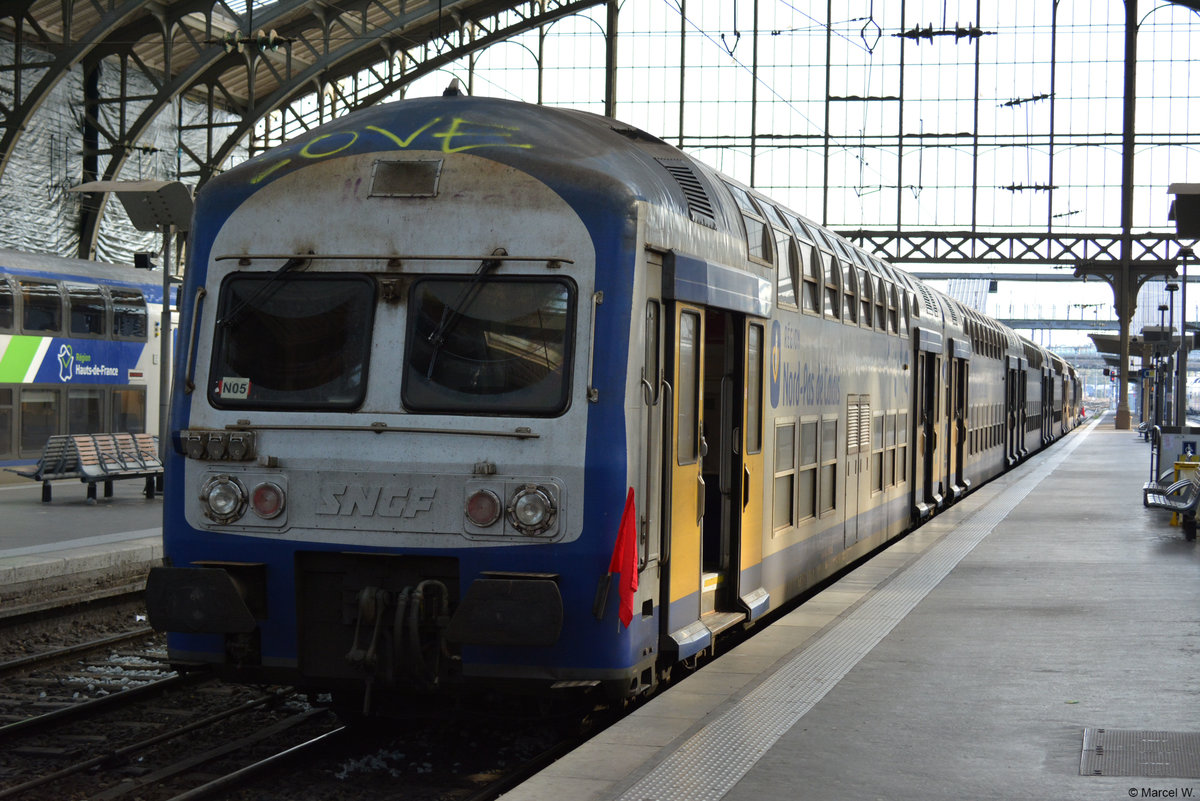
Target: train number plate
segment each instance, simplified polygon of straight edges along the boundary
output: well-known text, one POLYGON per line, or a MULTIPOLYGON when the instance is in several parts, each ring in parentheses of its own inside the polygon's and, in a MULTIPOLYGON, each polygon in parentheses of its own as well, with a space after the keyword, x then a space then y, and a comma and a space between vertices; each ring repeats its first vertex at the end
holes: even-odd
POLYGON ((250 391, 250 382, 248 378, 234 377, 226 377, 221 380, 218 389, 218 395, 223 398, 230 399, 247 399, 250 391))

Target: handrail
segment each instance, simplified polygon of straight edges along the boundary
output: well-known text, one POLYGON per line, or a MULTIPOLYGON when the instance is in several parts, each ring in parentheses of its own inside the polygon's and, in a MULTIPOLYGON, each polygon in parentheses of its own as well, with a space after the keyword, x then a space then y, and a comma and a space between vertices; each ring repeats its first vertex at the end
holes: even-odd
POLYGON ((203 287, 199 287, 194 300, 189 337, 185 371, 184 390, 188 395, 194 391, 195 385, 192 379, 194 367, 195 348, 200 306, 208 291, 203 287))
POLYGON ((593 375, 595 344, 595 336, 597 324, 597 307, 603 302, 604 292, 595 290, 592 295, 592 312, 590 324, 590 342, 588 354, 587 383, 587 398, 589 402, 596 403, 599 399, 598 390, 593 384, 593 375))

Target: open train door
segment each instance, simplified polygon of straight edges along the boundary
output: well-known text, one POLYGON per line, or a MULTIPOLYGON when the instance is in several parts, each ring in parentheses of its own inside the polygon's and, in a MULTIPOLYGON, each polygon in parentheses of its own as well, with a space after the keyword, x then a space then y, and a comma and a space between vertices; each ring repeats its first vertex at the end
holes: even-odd
POLYGON ((704 437, 703 402, 705 351, 705 310, 700 306, 678 303, 671 306, 667 353, 670 360, 671 413, 670 441, 665 450, 669 457, 665 466, 666 506, 669 510, 669 527, 665 530, 662 558, 666 565, 666 584, 662 606, 662 647, 674 650, 678 659, 685 659, 708 647, 712 635, 700 622, 701 543, 706 503, 706 484, 702 473, 707 444, 704 437))
POLYGON ((1022 419, 1019 387, 1020 383, 1019 357, 1006 356, 1005 383, 1005 460, 1006 466, 1011 466, 1019 460, 1019 443, 1018 434, 1022 419))
POLYGON ((944 435, 938 436, 944 427, 940 402, 942 395, 942 337, 940 333, 914 328, 915 354, 914 382, 916 447, 914 449, 916 465, 913 487, 913 505, 915 514, 922 519, 930 515, 943 501, 943 483, 946 466, 944 457, 940 458, 944 435))
POLYGON ((965 341, 951 340, 949 385, 947 389, 948 406, 947 410, 949 433, 947 459, 948 489, 955 501, 968 490, 970 483, 966 477, 965 463, 966 451, 970 345, 965 341))
POLYGON ((752 621, 765 611, 769 603, 769 596, 763 585, 761 570, 763 544, 764 516, 763 504, 765 475, 764 430, 766 355, 765 326, 760 322, 747 319, 745 323, 743 373, 744 401, 741 417, 740 447, 742 468, 738 499, 741 510, 737 588, 740 603, 752 621))

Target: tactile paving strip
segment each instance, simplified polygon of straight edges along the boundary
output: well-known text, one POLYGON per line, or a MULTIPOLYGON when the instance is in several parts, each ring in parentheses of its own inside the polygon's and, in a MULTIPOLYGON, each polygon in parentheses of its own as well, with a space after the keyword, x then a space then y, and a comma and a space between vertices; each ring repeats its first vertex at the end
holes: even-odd
POLYGON ((786 665, 684 743, 619 797, 624 801, 715 801, 723 797, 792 726, 821 700, 876 645, 1043 480, 1058 467, 1094 428, 1095 423, 1069 438, 1037 466, 950 533, 902 573, 871 596, 786 665))
POLYGON ((1084 734, 1080 771, 1081 775, 1107 776, 1191 778, 1200 778, 1200 733, 1086 728, 1084 734))

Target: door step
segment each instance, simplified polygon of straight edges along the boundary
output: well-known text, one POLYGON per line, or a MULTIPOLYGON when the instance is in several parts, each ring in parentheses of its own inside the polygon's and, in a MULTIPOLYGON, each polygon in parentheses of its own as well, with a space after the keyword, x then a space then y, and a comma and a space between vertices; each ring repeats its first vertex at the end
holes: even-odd
POLYGON ((710 612, 702 615, 701 621, 704 625, 714 636, 736 624, 746 619, 746 614, 742 612, 710 612))

